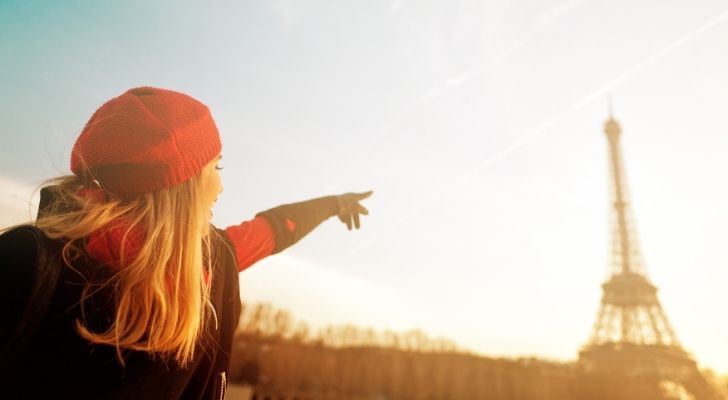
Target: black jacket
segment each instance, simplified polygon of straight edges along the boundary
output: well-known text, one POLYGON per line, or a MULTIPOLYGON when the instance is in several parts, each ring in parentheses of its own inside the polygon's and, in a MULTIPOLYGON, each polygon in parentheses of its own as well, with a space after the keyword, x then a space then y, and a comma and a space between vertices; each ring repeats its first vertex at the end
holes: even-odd
MULTIPOLYGON (((218 321, 212 319, 208 325, 191 364, 182 370, 172 361, 157 360, 145 352, 124 351, 126 367, 120 366, 113 346, 91 345, 76 333, 73 322, 81 316, 80 300, 87 281, 102 282, 107 278, 109 269, 91 260, 85 259, 74 261, 73 268, 61 267, 58 283, 52 296, 45 316, 10 371, 1 377, 0 397, 6 399, 42 399, 58 397, 80 399, 223 399, 233 336, 238 320, 241 306, 239 294, 238 276, 231 245, 223 239, 214 241, 213 246, 218 262, 213 269, 211 300, 218 321)), ((21 276, 34 261, 36 248, 35 237, 26 229, 14 229, 0 236, 0 254, 6 262, 13 258, 13 266, 6 263, 4 267, 17 269, 15 282, 3 281, 4 287, 29 281, 21 276)), ((105 286, 83 302, 90 327, 99 329, 109 322, 113 308, 108 306, 113 300, 111 287, 105 286)), ((10 315, 17 316, 24 302, 6 297, 22 295, 23 291, 4 291, 3 300, 10 315)), ((5 330, 14 327, 11 321, 6 320, 5 330)))
MULTIPOLYGON (((191 364, 182 369, 172 361, 165 361, 143 352, 126 350, 124 354, 125 368, 118 361, 114 347, 89 344, 76 333, 74 321, 81 317, 81 299, 88 282, 105 282, 111 269, 89 258, 74 260, 72 267, 64 266, 57 269, 59 275, 50 295, 45 315, 24 339, 26 343, 12 363, 0 363, 12 367, 0 373, 0 399, 45 399, 52 398, 95 399, 223 399, 234 333, 238 323, 241 307, 237 267, 233 247, 221 230, 219 235, 213 235, 212 249, 216 263, 213 267, 211 301, 216 316, 208 325, 191 364)), ((17 321, 23 316, 34 281, 39 278, 35 269, 40 244, 51 260, 60 261, 61 240, 49 240, 35 227, 26 226, 0 234, 0 303, 5 317, 0 325, 0 344, 6 343, 17 327, 17 321)), ((336 215, 338 208, 335 197, 330 196, 281 206, 259 213, 270 222, 275 235, 276 253, 295 243, 330 216, 336 215), (295 221, 296 230, 289 229, 289 221, 295 221)), ((97 288, 92 286, 91 295, 83 303, 89 328, 98 331, 109 326, 114 309, 112 287, 108 286, 97 288)))

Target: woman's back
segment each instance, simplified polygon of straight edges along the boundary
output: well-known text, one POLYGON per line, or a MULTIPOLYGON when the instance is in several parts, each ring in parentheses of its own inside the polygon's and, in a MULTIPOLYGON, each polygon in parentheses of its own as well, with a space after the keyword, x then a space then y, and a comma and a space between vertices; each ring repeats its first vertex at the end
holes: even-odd
MULTIPOLYGON (((239 315, 238 277, 233 254, 223 235, 217 235, 213 246, 218 262, 213 269, 211 301, 216 319, 211 320, 204 333, 195 357, 188 367, 180 368, 172 361, 146 352, 129 350, 124 352, 125 366, 121 366, 113 346, 91 344, 79 336, 75 328, 75 321, 83 317, 89 328, 96 330, 106 329, 114 317, 114 285, 103 285, 113 279, 112 269, 87 257, 77 258, 71 267, 60 267, 58 281, 49 302, 47 311, 16 359, 8 380, 15 393, 10 398, 41 398, 62 393, 73 393, 75 398, 132 398, 136 399, 181 398, 217 398, 224 389, 225 372, 228 365, 232 337, 239 315)), ((26 229, 20 228, 3 233, 0 237, 0 259, 18 261, 14 267, 30 272, 36 259, 37 244, 26 229)), ((25 280, 14 280, 15 285, 29 287, 31 276, 25 276, 25 280)), ((62 244, 60 240, 48 240, 57 249, 62 244)), ((9 304, 22 304, 17 300, 9 304)), ((7 327, 16 326, 10 322, 7 327)))

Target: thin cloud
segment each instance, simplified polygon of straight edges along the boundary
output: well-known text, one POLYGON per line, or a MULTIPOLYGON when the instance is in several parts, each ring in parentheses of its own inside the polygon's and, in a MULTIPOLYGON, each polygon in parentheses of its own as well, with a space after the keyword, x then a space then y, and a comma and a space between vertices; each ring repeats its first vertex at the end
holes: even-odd
MULTIPOLYGON (((511 55, 531 41, 550 26, 585 2, 587 0, 567 0, 547 10, 536 17, 531 27, 521 33, 518 37, 507 49, 484 65, 453 76, 440 85, 434 87, 423 94, 412 103, 406 107, 390 121, 384 124, 368 145, 361 146, 357 153, 359 157, 364 157, 369 154, 391 137, 396 127, 402 122, 415 115, 417 111, 449 91, 464 84, 507 60, 511 55)), ((327 185, 324 191, 336 191, 341 181, 336 179, 327 185)), ((401 7, 403 0, 395 0, 390 7, 393 12, 398 11, 401 7)), ((348 172, 343 175, 347 174, 359 163, 353 163, 341 169, 348 172)))
MULTIPOLYGON (((469 71, 453 76, 440 85, 429 90, 422 95, 389 122, 382 127, 380 133, 370 146, 362 148, 361 153, 370 152, 386 138, 400 122, 409 118, 418 110, 449 91, 467 82, 489 70, 501 64, 515 52, 530 42, 542 32, 547 29, 553 24, 585 2, 585 0, 568 0, 557 5, 540 14, 530 28, 522 32, 516 40, 504 51, 481 67, 477 67, 469 71)), ((397 6, 401 5, 401 0, 397 6)))

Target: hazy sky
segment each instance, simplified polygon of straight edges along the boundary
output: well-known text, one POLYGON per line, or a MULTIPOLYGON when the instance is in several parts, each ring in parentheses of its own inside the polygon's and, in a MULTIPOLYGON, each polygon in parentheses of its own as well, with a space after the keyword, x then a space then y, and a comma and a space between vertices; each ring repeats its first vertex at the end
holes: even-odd
POLYGON ((728 55, 728 4, 723 0, 627 0, 353 1, 294 0, 209 2, 79 1, 49 2, 0 0, 0 186, 1 226, 28 218, 29 188, 52 176, 68 173, 69 152, 78 133, 97 106, 133 86, 151 85, 184 91, 210 105, 223 137, 224 192, 215 211, 215 223, 221 227, 250 218, 258 211, 287 202, 346 191, 375 190, 361 231, 349 232, 334 218, 285 254, 269 258, 241 275, 244 301, 270 301, 314 325, 348 323, 397 330, 419 328, 484 354, 574 359, 592 330, 608 265, 608 185, 606 143, 601 127, 607 116, 607 94, 611 93, 615 115, 622 125, 626 168, 646 267, 681 342, 704 366, 728 373, 728 290, 728 55))

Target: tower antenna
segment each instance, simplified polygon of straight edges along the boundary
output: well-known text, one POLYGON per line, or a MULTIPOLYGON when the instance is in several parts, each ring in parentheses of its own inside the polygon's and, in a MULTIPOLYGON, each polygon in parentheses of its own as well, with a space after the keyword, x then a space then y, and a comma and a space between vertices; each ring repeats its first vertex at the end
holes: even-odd
POLYGON ((609 94, 607 94, 607 101, 608 113, 609 119, 614 119, 613 116, 613 112, 612 97, 611 93, 609 94))

